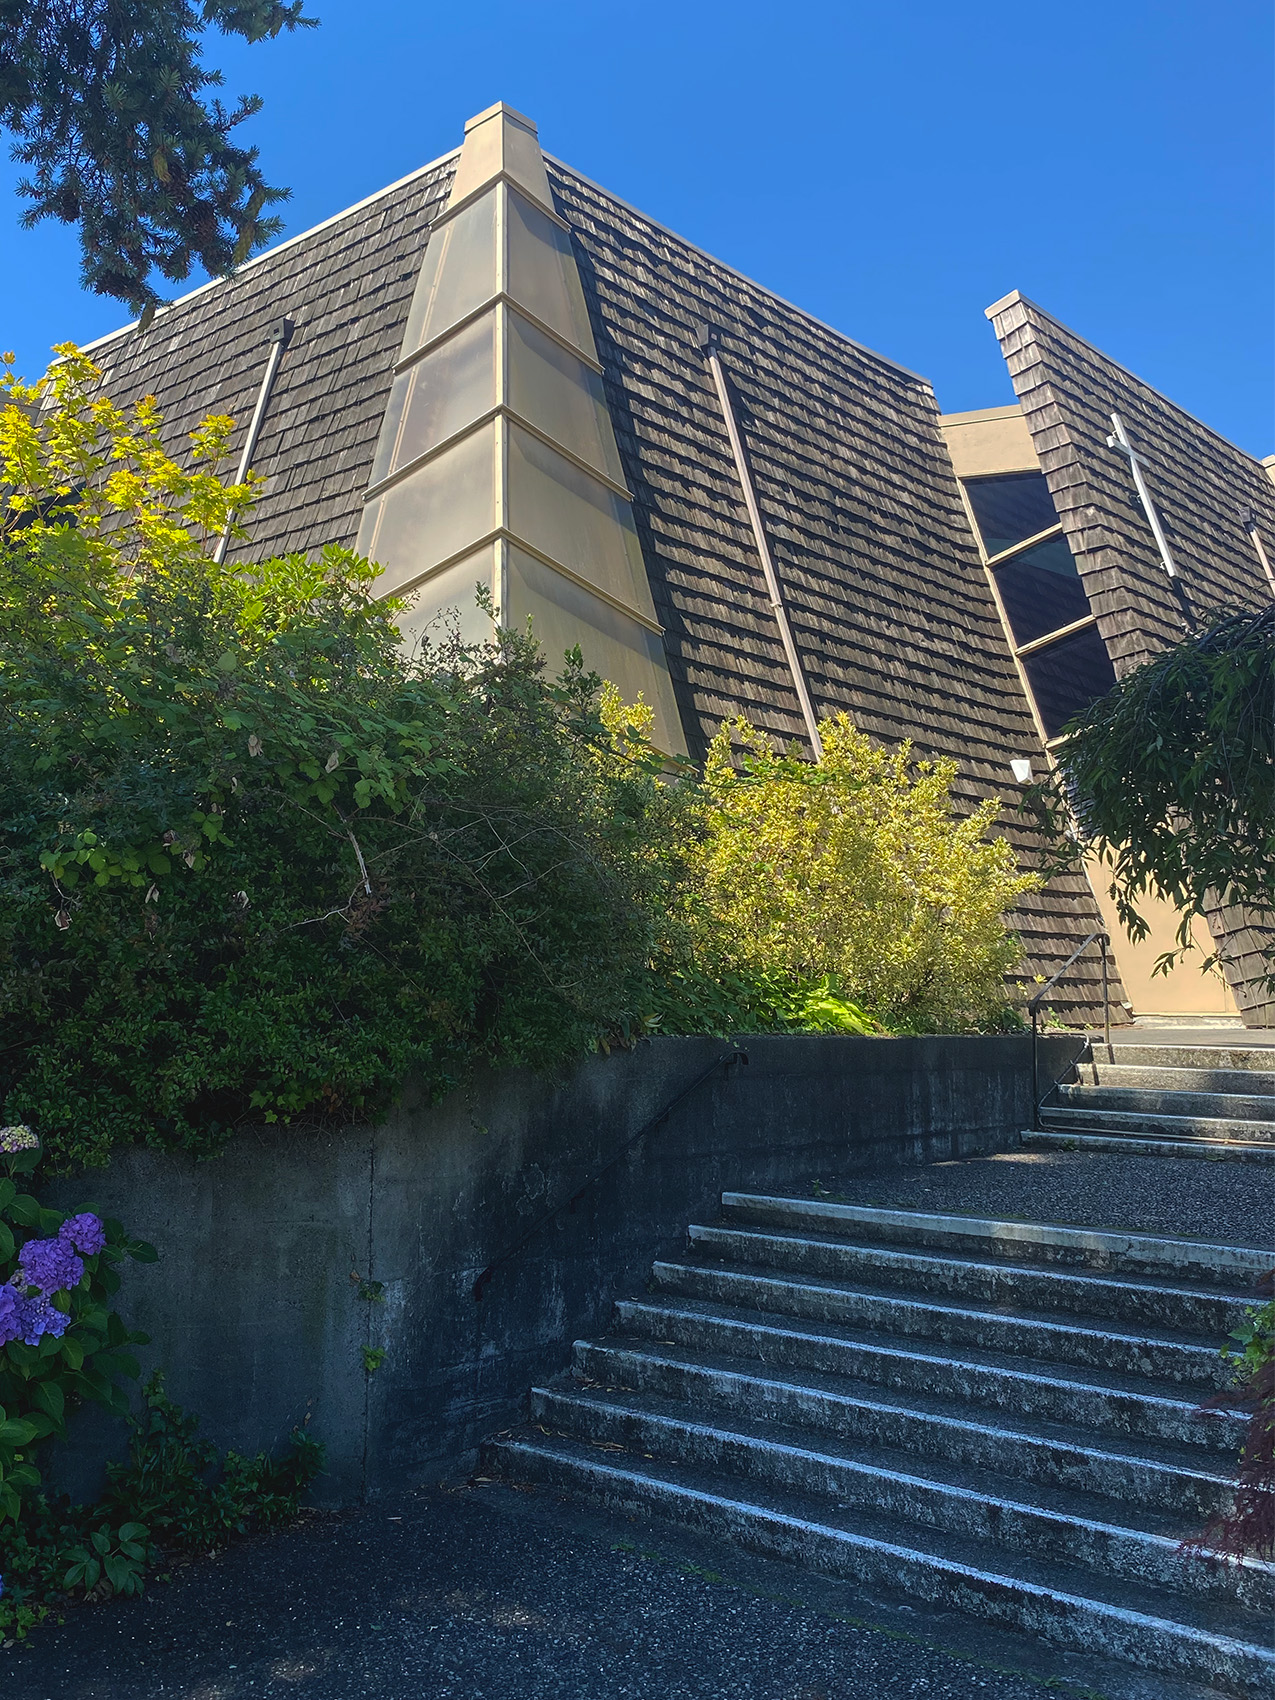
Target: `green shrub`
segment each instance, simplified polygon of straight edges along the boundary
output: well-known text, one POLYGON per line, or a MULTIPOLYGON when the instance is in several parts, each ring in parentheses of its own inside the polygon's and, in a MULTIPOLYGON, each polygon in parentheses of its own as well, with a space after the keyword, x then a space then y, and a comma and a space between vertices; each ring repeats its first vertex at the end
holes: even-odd
POLYGON ((838 1002, 852 988, 856 1008, 892 1031, 952 1031, 1002 1026, 1007 1016, 1006 976, 1017 966, 1020 945, 1005 925, 1005 911, 1039 881, 1019 872, 1009 843, 989 835, 999 809, 994 799, 961 818, 951 800, 955 762, 913 762, 909 744, 892 751, 876 747, 842 715, 823 722, 824 761, 816 768, 793 752, 781 753, 744 721, 723 729, 707 756, 698 836, 688 854, 690 894, 683 912, 692 956, 713 978, 779 989, 789 1011, 811 997, 799 1025, 820 1028, 818 987, 838 1002), (732 749, 732 731, 743 750, 732 749))
POLYGON ((0 1103, 41 1130, 53 1167, 104 1161, 114 1143, 137 1140, 209 1153, 242 1121, 375 1114, 409 1074, 437 1095, 481 1063, 559 1065, 615 1033, 634 1030, 674 867, 660 826, 677 799, 640 739, 620 749, 598 719, 596 682, 574 658, 554 682, 531 640, 506 633, 478 652, 451 643, 411 659, 399 650, 395 603, 371 600, 375 569, 345 550, 262 562, 247 576, 210 560, 207 546, 251 501, 251 486, 224 487, 214 474, 230 421, 210 421, 193 435, 194 473, 164 455, 153 403, 125 415, 95 394, 96 368, 69 349, 49 379, 38 424, 29 405, 39 397, 10 381, 17 404, 0 414, 0 471, 14 493, 0 548, 0 822, 0 1103))
POLYGON ((129 1417, 131 1436, 128 1463, 108 1466, 108 1487, 97 1504, 80 1507, 36 1493, 24 1501, 16 1519, 0 1525, 0 1638, 23 1638, 31 1628, 74 1601, 140 1593, 148 1577, 176 1557, 215 1552, 240 1535, 279 1528, 297 1517, 303 1492, 322 1468, 323 1448, 302 1430, 295 1430, 279 1459, 260 1454, 250 1460, 230 1451, 220 1458, 212 1444, 197 1437, 198 1421, 168 1399, 158 1372, 144 1387, 142 1411, 129 1417))

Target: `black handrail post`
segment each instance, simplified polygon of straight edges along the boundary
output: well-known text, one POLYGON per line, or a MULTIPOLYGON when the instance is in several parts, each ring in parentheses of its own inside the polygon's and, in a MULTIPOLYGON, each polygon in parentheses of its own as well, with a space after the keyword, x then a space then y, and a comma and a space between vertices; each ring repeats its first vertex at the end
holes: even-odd
MULTIPOLYGON (((1038 1072, 1038 1011, 1042 1000, 1091 944, 1098 940, 1103 940, 1103 954, 1104 1020, 1108 1049, 1110 1053, 1110 1026, 1107 959, 1106 948, 1110 937, 1099 929, 1088 936, 1029 1002, 1032 1025, 1033 1131, 1039 1130, 1039 1111, 1043 1101, 1039 1093, 1038 1072)), ((1051 1093, 1059 1083, 1056 1079, 1049 1089, 1051 1093)), ((1086 1039, 1091 1054, 1093 1045, 1086 1039)))
POLYGON ((1102 975, 1104 1010, 1104 1031, 1108 1062, 1113 1063, 1114 1059, 1112 1051, 1111 1036, 1108 959, 1109 936, 1105 932, 1101 936, 1102 962, 1102 975))

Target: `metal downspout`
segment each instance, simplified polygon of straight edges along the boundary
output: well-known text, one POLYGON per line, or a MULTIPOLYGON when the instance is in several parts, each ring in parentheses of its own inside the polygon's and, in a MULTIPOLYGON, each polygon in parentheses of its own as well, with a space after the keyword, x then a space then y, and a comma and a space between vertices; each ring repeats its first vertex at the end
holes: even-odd
POLYGON ((767 540, 751 474, 717 346, 717 332, 707 327, 700 332, 700 340, 716 389, 768 590, 771 608, 778 626, 792 680, 800 705, 808 736, 817 762, 824 758, 817 718, 805 679, 796 645, 783 601, 777 574, 767 540))
MULTIPOLYGON (((283 318, 274 325, 269 334, 271 348, 238 466, 235 483, 242 484, 250 468, 280 362, 293 328, 291 320, 283 318)), ((231 533, 228 526, 218 541, 213 558, 218 565, 224 561, 231 533)))
POLYGON ((1172 579, 1178 576, 1164 531, 1141 470, 1143 464, 1130 443, 1119 415, 1114 413, 1110 416, 1114 433, 1107 438, 1108 446, 1115 448, 1127 458, 1141 504, 1156 541, 1163 566, 1168 576, 1172 579))

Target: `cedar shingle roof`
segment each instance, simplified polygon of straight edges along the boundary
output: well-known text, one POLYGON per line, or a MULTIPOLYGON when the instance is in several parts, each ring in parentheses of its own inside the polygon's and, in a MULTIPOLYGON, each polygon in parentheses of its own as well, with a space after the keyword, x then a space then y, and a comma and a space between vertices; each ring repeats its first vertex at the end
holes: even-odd
MULTIPOLYGON (((572 228, 610 405, 688 744, 699 754, 724 718, 743 712, 770 734, 800 739, 803 728, 713 386, 696 339, 699 325, 716 327, 750 456, 762 513, 817 711, 845 710, 863 730, 888 743, 911 737, 920 756, 955 756, 964 803, 1008 790, 1011 756, 1044 757, 966 520, 929 385, 773 296, 552 160, 548 166, 558 209, 572 228)), ((156 393, 174 445, 208 412, 230 412, 245 431, 267 357, 269 328, 284 314, 294 322, 253 464, 268 479, 242 559, 354 541, 385 402, 431 220, 445 203, 455 162, 451 156, 161 312, 145 337, 126 329, 95 348, 116 400, 156 393)), ((1065 877, 1025 902, 1017 917, 1028 974, 1049 974, 1101 920, 1085 880, 1065 877)), ((1096 960, 1059 991, 1060 1010, 1085 1000, 1098 974, 1096 960)), ((1028 863, 1036 846, 1012 815, 1002 825, 1028 863)))

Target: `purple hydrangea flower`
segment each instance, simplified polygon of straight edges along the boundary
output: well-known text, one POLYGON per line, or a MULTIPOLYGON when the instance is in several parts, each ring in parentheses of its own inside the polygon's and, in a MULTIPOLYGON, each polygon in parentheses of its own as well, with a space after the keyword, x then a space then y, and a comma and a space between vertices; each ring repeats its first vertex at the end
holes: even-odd
POLYGON ((23 1328, 22 1338, 26 1344, 34 1346, 47 1334, 59 1338, 64 1334, 71 1321, 69 1315, 57 1309, 44 1294, 38 1294, 33 1297, 19 1297, 19 1325, 23 1328))
POLYGON ((37 1288, 43 1297, 78 1285, 84 1274, 84 1265, 71 1246, 59 1238, 28 1241, 19 1254, 20 1279, 30 1286, 37 1288))
POLYGON ((107 1242, 102 1221, 92 1212, 83 1212, 67 1219, 58 1231, 58 1240, 71 1247, 82 1256, 92 1256, 100 1252, 107 1242))
POLYGON ((24 1329, 20 1295, 11 1283, 0 1284, 0 1347, 22 1337, 24 1329))
POLYGON ((38 1148, 40 1143, 38 1137, 29 1126, 22 1124, 13 1124, 0 1127, 0 1154, 11 1155, 38 1148))

